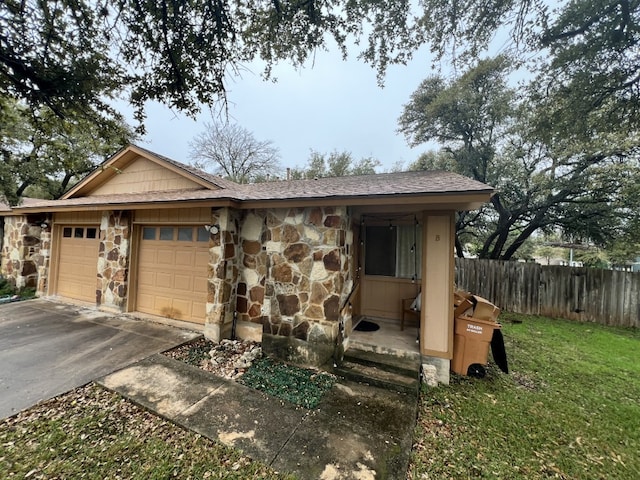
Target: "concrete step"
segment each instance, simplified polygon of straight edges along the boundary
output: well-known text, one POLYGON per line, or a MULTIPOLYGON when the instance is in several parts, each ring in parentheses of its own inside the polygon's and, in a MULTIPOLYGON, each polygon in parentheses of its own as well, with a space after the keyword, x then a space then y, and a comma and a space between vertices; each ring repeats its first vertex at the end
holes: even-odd
POLYGON ((419 353, 413 355, 395 356, 397 355, 382 354, 358 349, 350 348, 344 354, 344 360, 355 363, 359 363, 363 365, 376 366, 387 371, 393 372, 411 377, 419 375, 421 366, 421 357, 419 353))
POLYGON ((415 344, 415 350, 406 348, 406 346, 401 348, 377 344, 368 343, 352 339, 348 350, 346 352, 359 351, 364 351, 385 356, 415 359, 419 363, 421 356, 418 350, 418 343, 415 344))
POLYGON ((420 387, 420 362, 415 359, 401 358, 349 349, 345 354, 344 360, 332 369, 333 373, 348 380, 354 381, 394 391, 417 395, 420 387))

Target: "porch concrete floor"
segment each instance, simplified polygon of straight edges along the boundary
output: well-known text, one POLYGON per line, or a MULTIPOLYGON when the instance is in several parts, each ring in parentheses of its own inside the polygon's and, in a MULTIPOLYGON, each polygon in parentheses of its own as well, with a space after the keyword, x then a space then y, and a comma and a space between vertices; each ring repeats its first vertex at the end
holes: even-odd
MULTIPOLYGON (((400 320, 395 320, 372 317, 364 317, 358 320, 366 320, 377 324, 381 327, 378 330, 369 332, 353 330, 349 336, 350 341, 349 348, 403 357, 408 356, 412 357, 420 355, 419 342, 416 341, 418 337, 418 328, 410 324, 405 326, 404 330, 400 330, 400 320)), ((353 326, 357 325, 357 321, 353 326)))

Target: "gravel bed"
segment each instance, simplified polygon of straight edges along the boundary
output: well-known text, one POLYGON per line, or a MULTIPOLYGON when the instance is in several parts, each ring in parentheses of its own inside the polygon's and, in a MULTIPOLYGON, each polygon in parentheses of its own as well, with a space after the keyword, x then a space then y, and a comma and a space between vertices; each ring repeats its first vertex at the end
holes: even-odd
POLYGON ((255 359, 262 358, 262 350, 260 344, 256 342, 224 339, 218 344, 203 338, 194 341, 165 352, 163 354, 177 360, 193 365, 227 379, 237 379, 245 373, 255 359))

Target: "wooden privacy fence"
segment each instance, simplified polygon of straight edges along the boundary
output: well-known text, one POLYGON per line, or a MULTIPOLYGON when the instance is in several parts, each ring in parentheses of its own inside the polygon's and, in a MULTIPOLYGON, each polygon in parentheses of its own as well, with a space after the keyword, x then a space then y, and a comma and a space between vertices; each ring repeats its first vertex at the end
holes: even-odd
POLYGON ((607 325, 634 327, 640 327, 640 273, 586 268, 579 268, 559 266, 543 266, 538 264, 503 261, 468 259, 456 258, 456 286, 488 299, 503 310, 520 313, 541 315, 585 321, 591 321, 607 325))

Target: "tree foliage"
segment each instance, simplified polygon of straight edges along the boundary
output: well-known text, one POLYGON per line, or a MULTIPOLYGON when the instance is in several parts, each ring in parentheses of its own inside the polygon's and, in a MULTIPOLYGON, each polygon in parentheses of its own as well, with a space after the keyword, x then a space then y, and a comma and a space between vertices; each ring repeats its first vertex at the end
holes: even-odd
POLYGON ((270 140, 257 140, 251 132, 236 124, 212 121, 214 122, 205 124, 205 130, 196 136, 191 142, 191 156, 194 166, 222 176, 230 180, 240 183, 247 183, 266 180, 269 176, 279 173, 279 151, 270 140))
MULTIPOLYGON (((446 91, 451 98, 454 88, 477 89, 468 105, 456 104, 439 95, 435 103, 425 99, 441 126, 464 128, 464 121, 456 126, 450 115, 468 122, 487 121, 470 136, 458 130, 449 139, 426 127, 422 133, 415 124, 413 142, 439 137, 463 172, 489 181, 492 168, 513 167, 516 176, 530 175, 530 190, 512 189, 513 197, 542 206, 534 212, 504 206, 510 186, 501 184, 501 194, 494 201, 496 221, 517 238, 511 243, 498 234, 487 256, 510 256, 506 243, 516 248, 531 232, 508 227, 515 220, 531 214, 532 228, 544 228, 550 218, 561 218, 558 203, 566 210, 571 203, 580 213, 592 208, 592 217, 600 215, 606 188, 617 187, 616 181, 600 172, 633 154, 639 145, 640 33, 640 0, 577 0, 550 5, 546 0, 425 0, 418 2, 391 0, 243 0, 229 3, 221 0, 6 0, 0 3, 0 96, 22 100, 36 113, 46 107, 60 118, 106 125, 115 117, 110 100, 124 95, 134 108, 137 119, 142 123, 146 101, 157 101, 192 114, 202 106, 225 100, 226 82, 252 60, 261 59, 268 78, 274 65, 285 60, 301 67, 314 52, 335 44, 345 57, 350 44, 361 46, 359 57, 376 68, 381 82, 388 64, 406 62, 420 45, 428 45, 437 59, 463 68, 472 65, 506 31, 511 39, 506 48, 514 65, 524 67, 535 79, 526 92, 531 104, 521 103, 522 111, 535 109, 535 118, 517 112, 518 121, 531 135, 512 142, 510 155, 502 144, 514 118, 509 98, 488 102, 489 95, 516 95, 497 84, 474 85, 487 75, 470 73, 454 84, 441 77, 431 78, 423 90, 446 91), (574 187, 594 172, 598 188, 588 196, 574 187), (500 167, 493 161, 500 156, 507 165, 500 167)), ((577 215, 571 228, 581 228, 581 215, 577 215)), ((478 66, 492 72, 491 61, 478 66)), ((3 173, 13 168, 3 164, 3 173)))
POLYGON ((533 233, 539 230, 560 228, 574 236, 589 239, 601 245, 605 244, 622 229, 631 227, 624 212, 633 207, 633 197, 627 193, 639 179, 638 145, 627 140, 618 144, 610 141, 612 137, 594 138, 579 144, 572 144, 567 137, 562 143, 542 129, 539 122, 546 117, 547 107, 546 103, 536 103, 529 97, 516 95, 516 91, 507 85, 505 79, 509 71, 509 63, 502 57, 482 61, 459 78, 449 81, 437 76, 426 79, 412 96, 399 120, 401 130, 414 146, 434 139, 444 147, 440 153, 423 156, 416 166, 420 168, 449 168, 497 187, 490 205, 476 212, 461 212, 458 216, 456 246, 458 255, 462 255, 464 243, 476 243, 480 258, 511 259, 533 233))
POLYGON ((359 0, 346 5, 336 0, 310 1, 306 0, 284 1, 247 0, 232 2, 217 0, 140 0, 6 0, 0 4, 0 93, 27 100, 37 106, 45 104, 60 115, 109 108, 106 99, 125 94, 135 108, 137 119, 143 120, 145 101, 154 100, 189 113, 196 113, 202 104, 212 105, 224 98, 229 74, 237 74, 247 62, 258 58, 264 61, 266 75, 278 61, 288 60, 299 67, 313 52, 334 41, 346 56, 347 37, 367 40, 362 58, 383 68, 391 61, 403 61, 410 55, 416 36, 410 25, 413 21, 408 2, 392 0, 377 1, 359 0))
POLYGON ((353 175, 362 175, 375 174, 377 169, 381 164, 379 160, 369 157, 364 157, 358 160, 354 159, 351 153, 346 151, 340 152, 334 150, 328 154, 314 151, 312 149, 306 166, 295 168, 290 171, 290 175, 292 179, 310 179, 326 177, 337 177, 353 175))
POLYGON ((142 120, 145 101, 155 100, 190 113, 197 112, 201 103, 210 105, 224 98, 229 74, 237 73, 251 60, 262 59, 267 76, 276 63, 287 60, 300 67, 314 52, 335 44, 345 57, 350 44, 360 45, 359 57, 376 68, 381 81, 388 64, 406 62, 420 45, 427 44, 438 59, 452 59, 460 65, 471 65, 498 35, 508 32, 512 53, 519 53, 521 61, 533 59, 529 66, 542 75, 539 83, 558 99, 570 97, 587 100, 584 108, 627 118, 613 105, 622 106, 630 122, 637 122, 639 11, 639 0, 578 0, 551 7, 545 0, 457 0, 427 0, 417 3, 406 0, 354 0, 346 3, 335 0, 245 0, 228 3, 220 0, 144 0, 5 0, 0 5, 0 93, 47 105, 58 113, 88 110, 103 111, 106 99, 125 93, 142 120))
POLYGON ((105 0, 8 0, 0 4, 0 93, 28 100, 36 105, 45 104, 57 113, 108 108, 104 100, 125 93, 142 120, 144 104, 151 99, 194 114, 202 103, 211 105, 224 98, 229 74, 237 73, 251 60, 262 59, 267 76, 276 63, 287 60, 300 67, 312 53, 334 43, 346 57, 348 44, 361 45, 360 57, 377 68, 380 80, 389 64, 406 62, 420 45, 427 44, 439 59, 450 57, 459 64, 471 65, 501 32, 509 32, 511 51, 522 54, 520 60, 533 59, 529 66, 542 75, 538 84, 557 100, 580 99, 585 109, 636 123, 638 119, 638 49, 640 15, 639 0, 574 1, 551 8, 545 0, 462 0, 458 1, 426 0, 417 4, 404 0, 356 0, 346 3, 335 0, 299 0, 287 1, 245 0, 231 3, 218 0, 157 1, 105 0))
POLYGON ((23 104, 10 99, 0 97, 0 154, 2 158, 0 165, 0 195, 11 204, 16 204, 21 196, 27 192, 48 198, 55 198, 59 196, 76 181, 89 172, 100 162, 136 137, 120 117, 99 124, 82 117, 61 119, 49 108, 45 106, 34 112, 23 104))

